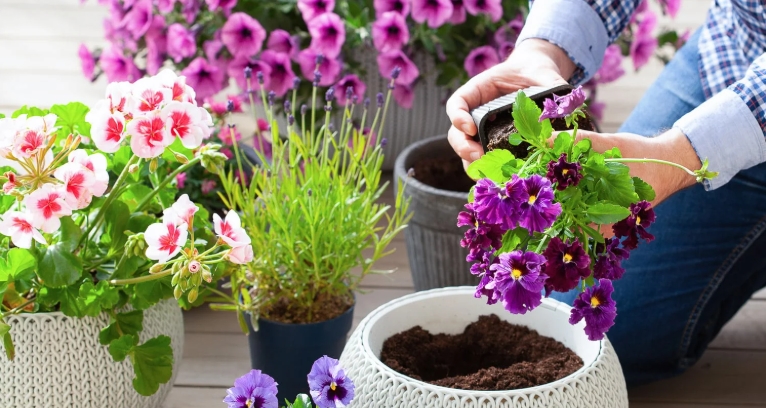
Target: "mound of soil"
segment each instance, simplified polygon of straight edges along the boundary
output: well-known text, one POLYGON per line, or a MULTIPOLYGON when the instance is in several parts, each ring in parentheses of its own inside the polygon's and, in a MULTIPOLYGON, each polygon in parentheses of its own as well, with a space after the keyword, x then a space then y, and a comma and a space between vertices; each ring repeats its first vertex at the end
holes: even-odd
POLYGON ((421 160, 414 165, 414 178, 423 183, 437 189, 459 192, 469 192, 471 188, 475 183, 471 178, 466 175, 461 159, 456 154, 452 154, 448 157, 429 158, 421 160))
MULTIPOLYGON (((512 116, 509 114, 499 114, 487 125, 487 135, 489 140, 488 147, 489 150, 502 149, 509 150, 518 158, 526 158, 528 154, 529 143, 523 142, 517 146, 511 145, 508 140, 509 135, 513 134, 518 132, 514 125, 512 116)), ((595 127, 589 117, 584 118, 580 117, 577 122, 579 129, 591 131, 596 131, 595 127)), ((551 124, 554 130, 559 131, 570 130, 574 127, 567 127, 564 118, 551 119, 551 124)))

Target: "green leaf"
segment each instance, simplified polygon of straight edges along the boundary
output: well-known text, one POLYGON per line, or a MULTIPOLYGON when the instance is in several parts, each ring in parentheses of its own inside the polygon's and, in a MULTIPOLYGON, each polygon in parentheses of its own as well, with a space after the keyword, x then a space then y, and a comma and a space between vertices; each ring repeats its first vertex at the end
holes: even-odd
POLYGON ((85 121, 85 117, 89 110, 87 106, 79 102, 73 102, 66 105, 53 105, 50 110, 53 113, 57 115, 58 119, 57 118, 56 126, 60 127, 61 136, 65 137, 72 133, 76 133, 87 136, 90 136, 90 125, 85 121))
POLYGON ((168 382, 172 376, 173 356, 173 351, 170 345, 171 340, 169 336, 162 335, 149 340, 141 345, 133 347, 132 354, 132 359, 135 376, 133 383, 134 387, 138 393, 145 396, 149 396, 158 391, 160 385, 168 382))
POLYGON ((82 232, 79 226, 72 220, 71 216, 61 217, 60 237, 59 244, 63 250, 70 252, 74 252, 81 237, 82 232))
POLYGON ((590 151, 592 146, 592 142, 588 139, 582 139, 573 147, 572 154, 573 159, 578 159, 581 154, 586 153, 590 151))
POLYGON ((509 150, 497 149, 487 153, 479 159, 470 164, 466 172, 467 172, 468 176, 475 180, 483 178, 488 178, 497 183, 505 183, 508 179, 503 173, 502 166, 510 161, 514 160, 514 156, 509 150))
POLYGON ((24 114, 29 117, 38 116, 44 116, 51 112, 46 109, 42 109, 35 107, 29 107, 25 105, 20 108, 12 113, 11 117, 16 118, 24 114))
POLYGON ((614 147, 604 152, 603 153, 604 157, 607 158, 621 158, 622 156, 620 151, 618 147, 614 147))
POLYGON ((72 317, 83 317, 84 315, 78 301, 79 293, 79 285, 73 285, 63 288, 55 288, 45 287, 41 288, 38 298, 42 304, 52 307, 58 305, 60 306, 60 310, 66 315, 72 317))
POLYGON ((115 361, 119 362, 124 360, 133 350, 135 346, 138 342, 138 337, 133 335, 125 335, 113 341, 109 345, 109 352, 115 361))
POLYGON ((286 399, 286 401, 289 405, 292 408, 312 408, 312 401, 308 395, 304 394, 298 394, 294 402, 291 404, 286 399))
POLYGON ((9 360, 13 360, 15 356, 15 347, 10 333, 6 333, 3 337, 3 344, 5 349, 6 355, 9 360))
POLYGON ((0 199, 0 213, 4 213, 8 211, 17 201, 15 197, 11 195, 6 195, 4 194, 0 199))
POLYGON ((572 147, 574 141, 571 134, 567 132, 560 132, 557 136, 554 142, 553 150, 557 157, 562 153, 568 153, 572 147))
MULTIPOLYGON (((28 249, 14 248, 7 252, 5 259, 0 258, 0 282, 7 281, 29 280, 34 278, 34 274, 37 264, 37 260, 28 249)), ((2 298, 0 293, 0 299, 2 298)))
POLYGON ((504 177, 506 181, 510 179, 514 174, 518 174, 518 170, 519 171, 525 162, 521 159, 515 159, 510 161, 509 161, 502 165, 501 170, 504 177))
POLYGON ((587 215, 590 221, 596 224, 611 224, 624 219, 630 215, 629 209, 621 206, 605 202, 600 202, 587 208, 587 215))
POLYGON ((114 200, 105 213, 106 233, 102 238, 102 242, 110 245, 110 247, 118 253, 122 252, 121 248, 124 247, 127 240, 126 230, 130 220, 130 212, 127 204, 119 200, 114 200))
POLYGON ((584 166, 586 170, 589 180, 593 184, 593 188, 598 192, 598 200, 609 201, 622 206, 627 207, 631 204, 640 200, 634 189, 633 181, 629 173, 629 169, 625 164, 612 162, 605 163, 603 155, 597 154, 592 154, 584 166))
POLYGON ((586 234, 592 238, 598 243, 604 243, 604 238, 599 231, 596 230, 589 226, 579 225, 579 226, 586 234))
POLYGON ((511 145, 516 146, 517 146, 523 142, 523 140, 519 133, 510 133, 508 137, 508 140, 511 145))
POLYGON ((147 282, 143 282, 135 285, 133 298, 131 300, 131 304, 138 309, 146 309, 164 299, 169 298, 173 295, 173 289, 170 285, 170 278, 165 279, 160 279, 147 282))
POLYGON ((70 285, 76 282, 82 276, 82 265, 81 260, 72 253, 65 243, 62 242, 54 245, 48 246, 38 268, 38 274, 46 286, 53 287, 61 287, 70 285))
POLYGON ((111 319, 111 323, 99 332, 99 340, 101 344, 106 345, 119 338, 124 335, 136 335, 143 330, 143 311, 139 310, 129 311, 131 312, 118 313, 111 319))
POLYGON ((120 197, 121 201, 123 201, 127 205, 130 212, 135 211, 138 205, 147 195, 151 194, 152 190, 151 188, 143 184, 132 184, 120 197))
POLYGON ((636 192, 639 198, 639 200, 652 201, 655 199, 656 195, 651 185, 650 185, 638 177, 632 177, 633 181, 636 192))
POLYGON ((0 113, 0 119, 7 117, 5 115, 5 114, 0 113))
POLYGON ((518 249, 519 244, 526 238, 530 236, 529 232, 526 228, 518 227, 505 233, 502 238, 502 247, 498 251, 498 253, 506 253, 518 249))
POLYGON ((541 124, 540 140, 542 141, 546 141, 552 136, 553 132, 552 123, 551 125, 550 119, 545 119, 544 121, 540 122, 541 124))
POLYGON ((104 309, 110 309, 119 302, 119 290, 105 281, 100 281, 95 285, 89 281, 81 285, 79 291, 79 297, 80 307, 84 315, 95 317, 99 315, 104 309))
POLYGON ((528 140, 538 140, 541 134, 542 126, 539 121, 542 112, 538 106, 528 97, 521 91, 519 91, 514 102, 512 114, 515 126, 521 135, 528 140))

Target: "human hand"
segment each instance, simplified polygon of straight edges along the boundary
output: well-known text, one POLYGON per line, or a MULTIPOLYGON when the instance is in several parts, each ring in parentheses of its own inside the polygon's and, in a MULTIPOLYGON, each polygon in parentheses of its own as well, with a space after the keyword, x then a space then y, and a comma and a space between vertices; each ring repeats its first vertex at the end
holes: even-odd
POLYGON ((451 146, 462 159, 465 167, 483 155, 483 147, 471 138, 478 130, 469 111, 498 97, 532 86, 554 86, 568 84, 567 79, 574 73, 575 65, 561 48, 547 41, 538 39, 529 39, 520 43, 507 60, 474 77, 454 93, 447 102, 446 109, 452 123, 448 136, 451 146))

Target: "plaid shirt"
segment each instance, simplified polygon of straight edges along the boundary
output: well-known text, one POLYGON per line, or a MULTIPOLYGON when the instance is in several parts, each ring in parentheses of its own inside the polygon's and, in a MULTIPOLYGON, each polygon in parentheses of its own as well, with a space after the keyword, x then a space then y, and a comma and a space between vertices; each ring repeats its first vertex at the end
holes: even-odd
MULTIPOLYGON (((703 89, 708 99, 705 103, 679 120, 674 126, 684 132, 701 159, 709 159, 711 170, 720 172, 720 176, 705 186, 710 190, 726 183, 739 171, 766 161, 766 2, 755 0, 713 0, 698 45, 700 56, 699 70, 703 89)), ((601 64, 606 47, 618 37, 628 23, 640 0, 535 0, 526 24, 519 38, 519 42, 529 38, 543 38, 565 50, 578 67, 571 81, 575 83, 583 82, 595 74, 601 64)))

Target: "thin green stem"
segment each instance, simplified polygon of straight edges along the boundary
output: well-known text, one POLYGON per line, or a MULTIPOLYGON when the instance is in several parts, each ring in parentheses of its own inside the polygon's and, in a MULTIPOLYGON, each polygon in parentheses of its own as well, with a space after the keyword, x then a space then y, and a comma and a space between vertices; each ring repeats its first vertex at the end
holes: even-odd
POLYGON ((117 286, 123 285, 136 284, 155 280, 160 279, 169 275, 172 273, 172 269, 169 269, 156 274, 142 276, 134 278, 124 279, 114 279, 109 281, 110 284, 117 286))
POLYGON ((603 160, 606 162, 629 163, 652 163, 668 165, 674 167, 678 168, 684 171, 688 174, 692 176, 697 177, 697 175, 691 170, 679 164, 663 160, 655 159, 650 159, 646 158, 642 159, 630 158, 611 158, 603 160))
POLYGON ((201 155, 199 155, 187 163, 181 166, 171 173, 150 193, 142 199, 142 200, 138 205, 135 211, 139 212, 143 210, 159 192, 159 191, 176 178, 177 175, 186 171, 194 166, 201 161, 201 155))
MULTIPOLYGON (((237 141, 233 126, 229 126, 230 138, 231 138, 239 173, 238 176, 244 192, 247 189, 244 177, 245 173, 244 173, 241 160, 241 156, 238 145, 238 141, 237 141)), ((258 140, 262 143, 261 138, 258 140)))
POLYGON ((216 294, 226 300, 234 304, 238 304, 237 303, 232 296, 225 294, 225 293, 214 288, 213 287, 205 286, 204 289, 208 290, 211 292, 216 294))
POLYGON ((32 299, 28 300, 19 306, 4 313, 0 316, 0 318, 4 318, 10 315, 16 314, 20 312, 26 307, 35 302, 35 299, 32 299))
MULTIPOLYGON (((392 93, 390 89, 389 88, 384 106, 383 113, 379 132, 378 133, 379 137, 382 137, 385 123, 385 118, 387 118, 387 114, 389 107, 390 102, 392 93)), ((394 86, 393 82, 395 81, 391 79, 391 85, 394 86)), ((372 128, 371 133, 373 129, 374 131, 374 128, 372 128)))

